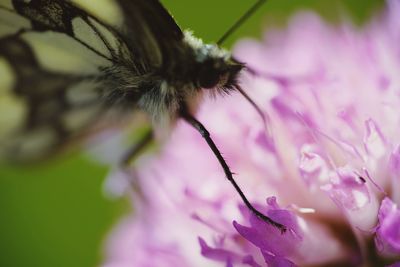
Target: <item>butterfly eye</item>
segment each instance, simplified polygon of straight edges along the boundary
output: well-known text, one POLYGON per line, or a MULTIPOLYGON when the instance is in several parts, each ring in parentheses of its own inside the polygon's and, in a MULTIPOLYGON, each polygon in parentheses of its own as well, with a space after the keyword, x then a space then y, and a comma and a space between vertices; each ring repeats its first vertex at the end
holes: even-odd
POLYGON ((207 89, 215 87, 219 82, 220 78, 220 74, 217 72, 212 68, 203 68, 202 70, 201 68, 198 78, 198 84, 203 88, 207 88, 207 89))

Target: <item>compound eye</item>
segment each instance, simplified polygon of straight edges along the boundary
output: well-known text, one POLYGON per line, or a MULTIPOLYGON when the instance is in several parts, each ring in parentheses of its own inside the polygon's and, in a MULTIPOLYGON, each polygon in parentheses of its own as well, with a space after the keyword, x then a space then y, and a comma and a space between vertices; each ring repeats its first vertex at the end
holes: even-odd
POLYGON ((209 89, 215 87, 219 82, 220 78, 220 74, 213 69, 211 68, 205 68, 201 70, 199 74, 199 83, 200 87, 209 89))

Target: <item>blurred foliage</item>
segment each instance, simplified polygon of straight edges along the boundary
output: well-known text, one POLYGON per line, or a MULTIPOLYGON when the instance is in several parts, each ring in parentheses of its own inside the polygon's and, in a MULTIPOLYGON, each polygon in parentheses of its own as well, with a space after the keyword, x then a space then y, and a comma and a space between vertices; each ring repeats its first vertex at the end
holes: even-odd
MULTIPOLYGON (((108 232, 128 206, 124 200, 114 201, 108 200, 103 196, 102 183, 108 171, 106 167, 97 165, 77 154, 72 154, 46 165, 31 167, 0 167, 0 267, 88 267, 98 265, 102 260, 103 242, 108 232)), ((228 47, 241 37, 246 36, 258 37, 266 27, 283 26, 294 12, 301 10, 316 10, 329 21, 334 23, 344 17, 351 16, 355 24, 360 25, 375 11, 381 8, 383 1, 377 0, 354 0, 350 1, 328 0, 271 0, 253 15, 224 45, 228 47)), ((204 0, 200 1, 173 0, 162 1, 174 16, 182 28, 190 28, 200 37, 207 41, 216 41, 254 1, 248 0, 204 0)))
MULTIPOLYGON (((241 37, 246 36, 258 37, 266 29, 270 27, 280 26, 284 26, 291 16, 295 13, 301 11, 316 11, 328 21, 333 23, 337 22, 341 19, 349 17, 353 20, 354 24, 359 25, 366 21, 371 15, 383 7, 384 1, 380 0, 267 0, 265 4, 256 12, 252 16, 238 31, 234 33, 224 45, 228 47, 241 37)), ((223 34, 256 0, 235 0, 232 5, 232 1, 226 0, 213 1, 209 0, 198 1, 194 0, 190 1, 178 0, 162 0, 182 28, 188 28, 194 31, 195 35, 200 37, 209 42, 217 41, 223 34)))

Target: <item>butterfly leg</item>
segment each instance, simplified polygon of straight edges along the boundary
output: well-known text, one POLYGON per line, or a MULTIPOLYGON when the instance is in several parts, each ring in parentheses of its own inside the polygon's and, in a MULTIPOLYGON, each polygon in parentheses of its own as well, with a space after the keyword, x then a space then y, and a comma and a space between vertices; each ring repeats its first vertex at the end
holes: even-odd
POLYGON ((200 122, 183 108, 180 113, 180 116, 200 133, 205 140, 212 151, 217 158, 220 164, 224 171, 227 178, 231 183, 249 210, 255 214, 259 218, 277 228, 283 233, 287 230, 286 226, 276 222, 256 209, 249 201, 239 186, 234 179, 231 171, 225 160, 217 147, 211 137, 210 134, 201 122, 200 122))
POLYGON ((136 156, 137 156, 152 142, 154 138, 153 133, 153 129, 149 128, 139 141, 135 144, 127 151, 126 152, 122 158, 121 163, 121 167, 126 168, 136 156))

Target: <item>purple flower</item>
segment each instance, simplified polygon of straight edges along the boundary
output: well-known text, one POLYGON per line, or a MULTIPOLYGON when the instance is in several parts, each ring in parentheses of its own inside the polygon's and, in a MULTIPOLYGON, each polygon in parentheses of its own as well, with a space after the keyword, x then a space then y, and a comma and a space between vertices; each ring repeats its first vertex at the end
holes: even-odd
MULTIPOLYGON (((259 74, 255 76, 243 74, 242 85, 269 118, 267 128, 252 107, 239 95, 205 101, 196 116, 204 123, 235 173, 237 181, 251 201, 270 218, 285 225, 289 230, 284 233, 260 220, 249 212, 224 176, 220 166, 203 140, 189 125, 179 122, 170 139, 156 156, 140 158, 134 174, 124 176, 114 175, 110 179, 133 179, 138 185, 132 197, 134 214, 124 219, 110 237, 104 267, 147 266, 167 267, 172 266, 302 266, 306 265, 375 266, 398 266, 400 257, 400 19, 400 0, 389 1, 385 11, 361 30, 347 24, 337 27, 329 26, 312 14, 300 14, 294 18, 286 30, 267 33, 263 41, 243 40, 236 47, 235 56, 259 74)), ((131 184, 126 182, 116 182, 111 184, 131 184)))
POLYGON ((375 239, 378 249, 380 248, 383 253, 395 256, 400 254, 400 209, 398 209, 397 205, 393 203, 390 199, 386 197, 382 202, 379 210, 378 217, 379 222, 378 226, 376 230, 376 239, 375 239))

